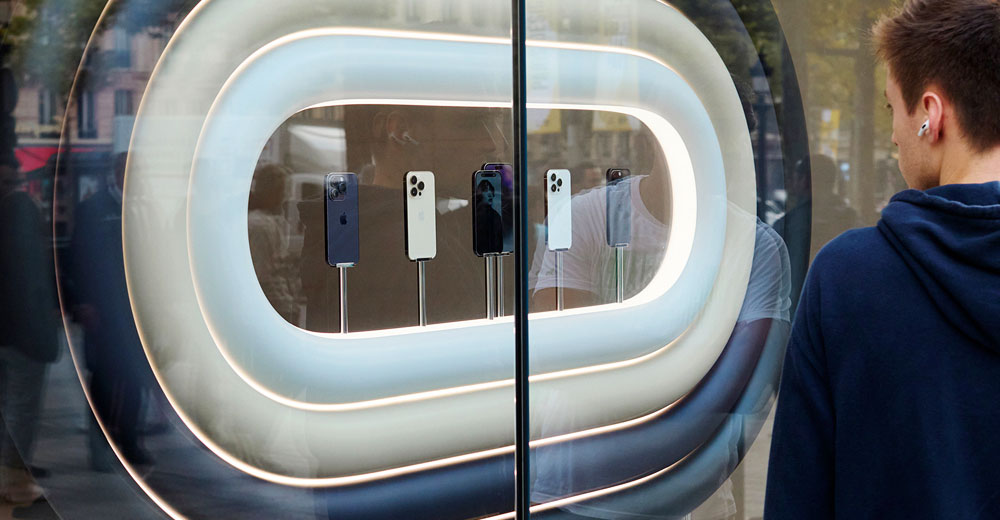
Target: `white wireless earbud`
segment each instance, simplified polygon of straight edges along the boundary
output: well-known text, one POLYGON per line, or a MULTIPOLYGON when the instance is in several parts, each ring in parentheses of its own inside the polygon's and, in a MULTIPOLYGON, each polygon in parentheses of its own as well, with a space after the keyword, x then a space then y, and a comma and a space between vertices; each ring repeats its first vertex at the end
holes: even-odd
POLYGON ((388 134, 388 138, 400 145, 420 145, 419 141, 415 140, 408 132, 409 131, 404 131, 401 138, 392 133, 388 134))
POLYGON ((918 132, 918 137, 922 137, 926 134, 929 129, 929 120, 926 120, 921 126, 918 132))

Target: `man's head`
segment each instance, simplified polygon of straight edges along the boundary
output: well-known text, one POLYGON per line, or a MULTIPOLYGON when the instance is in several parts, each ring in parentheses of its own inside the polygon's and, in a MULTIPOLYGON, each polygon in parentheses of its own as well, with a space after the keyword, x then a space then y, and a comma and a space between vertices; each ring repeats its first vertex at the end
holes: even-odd
POLYGON ((288 183, 290 176, 290 172, 286 167, 276 164, 267 163, 259 166, 255 171, 252 185, 249 209, 253 210, 257 209, 275 214, 280 213, 285 200, 288 183))
POLYGON ((908 0, 897 14, 881 19, 873 29, 874 43, 878 55, 888 66, 886 96, 893 114, 893 142, 899 147, 900 169, 909 187, 924 189, 941 184, 942 163, 957 156, 984 154, 1000 148, 1000 0, 908 0), (925 121, 928 129, 918 136, 925 121))

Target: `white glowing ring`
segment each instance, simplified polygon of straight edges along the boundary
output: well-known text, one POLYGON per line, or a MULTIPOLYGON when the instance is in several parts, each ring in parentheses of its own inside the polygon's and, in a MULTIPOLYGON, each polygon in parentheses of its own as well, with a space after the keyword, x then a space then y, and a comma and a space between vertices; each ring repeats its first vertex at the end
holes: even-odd
MULTIPOLYGON (((127 268, 134 313, 156 375, 174 406, 193 432, 227 462, 257 476, 293 485, 328 485, 357 482, 507 450, 510 442, 510 381, 488 381, 472 388, 436 391, 413 398, 388 397, 384 402, 355 403, 326 410, 292 404, 250 387, 232 370, 215 345, 198 306, 188 262, 183 212, 195 143, 215 96, 261 34, 222 30, 235 22, 213 9, 248 12, 238 1, 216 0, 194 11, 166 50, 143 99, 130 153, 125 214, 127 268), (212 57, 226 66, 205 67, 205 41, 216 43, 212 57), (301 461, 273 447, 286 447, 290 454, 307 445, 312 459, 301 461)), ((753 220, 733 218, 732 208, 753 209, 755 194, 750 146, 739 100, 719 57, 697 29, 674 10, 663 9, 679 41, 672 65, 694 84, 707 85, 698 102, 707 105, 715 133, 722 137, 722 161, 725 165, 726 192, 730 202, 730 218, 726 225, 721 268, 705 308, 682 336, 667 347, 639 359, 536 378, 541 386, 561 387, 606 417, 599 419, 584 414, 576 427, 583 428, 621 419, 651 410, 682 395, 701 378, 721 351, 741 303, 752 254, 753 220), (637 375, 652 382, 645 395, 633 396, 626 402, 601 400, 625 378, 635 383, 637 375), (614 409, 621 404, 632 411, 614 409)), ((282 2, 281 13, 295 12, 305 24, 331 23, 329 9, 314 10, 315 2, 282 2)), ((477 43, 458 36, 343 29, 345 35, 477 43)), ((512 374, 510 346, 507 342, 477 362, 501 375, 512 374)), ((426 362, 428 352, 413 351, 409 362, 426 362)), ((266 3, 251 12, 263 19, 270 15, 266 3)), ((701 137, 714 141, 711 125, 701 137)), ((306 406, 309 396, 295 395, 306 406)), ((507 57, 493 69, 503 70, 507 57)))
MULTIPOLYGON (((472 321, 342 335, 311 333, 288 324, 269 304, 256 278, 247 238, 247 201, 258 154, 275 129, 292 115, 315 104, 413 104, 471 106, 504 106, 505 91, 480 88, 482 64, 502 61, 511 52, 506 44, 407 38, 402 53, 400 38, 344 35, 341 30, 315 30, 286 36, 258 51, 234 73, 216 100, 201 135, 191 176, 188 229, 191 266, 202 312, 218 346, 244 379, 265 393, 294 405, 339 405, 508 379, 513 369, 510 356, 512 319, 472 321), (392 78, 416 76, 422 80, 399 82, 392 78), (374 95, 374 99, 355 100, 362 93, 374 95)), ((636 358, 663 347, 686 330, 709 294, 721 259, 725 226, 724 166, 717 141, 693 136, 715 136, 711 121, 691 87, 670 70, 654 62, 628 54, 530 46, 529 61, 575 63, 558 78, 562 86, 545 108, 576 108, 627 113, 643 121, 661 142, 669 168, 672 199, 671 235, 660 271, 642 292, 627 302, 532 316, 531 328, 533 373, 553 372, 636 358), (600 64, 615 70, 635 70, 640 81, 638 99, 600 98, 594 94, 600 64), (616 327, 593 327, 595 315, 616 327)))

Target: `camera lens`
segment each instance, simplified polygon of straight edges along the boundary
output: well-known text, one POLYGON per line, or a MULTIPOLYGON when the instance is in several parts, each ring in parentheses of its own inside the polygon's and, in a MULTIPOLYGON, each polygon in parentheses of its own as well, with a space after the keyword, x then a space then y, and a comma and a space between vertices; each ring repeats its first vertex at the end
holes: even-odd
POLYGON ((551 181, 555 182, 557 178, 557 175, 553 173, 550 178, 551 181))
POLYGON ((410 190, 411 196, 415 196, 414 197, 418 195, 418 190, 417 188, 413 188, 410 190))
POLYGON ((557 189, 556 185, 551 185, 551 191, 556 193, 557 189))
POLYGON ((337 187, 333 187, 330 191, 330 197, 331 199, 335 198, 340 195, 340 192, 337 187))
POLYGON ((342 181, 339 181, 337 185, 337 189, 342 193, 346 193, 347 191, 347 186, 346 182, 342 181))
POLYGON ((557 181, 557 185, 561 187, 563 184, 562 178, 557 181))
POLYGON ((410 179, 411 186, 412 185, 416 185, 418 181, 417 177, 416 176, 412 176, 410 179))
POLYGON ((420 182, 417 186, 419 190, 423 190, 425 187, 425 186, 424 182, 420 182))

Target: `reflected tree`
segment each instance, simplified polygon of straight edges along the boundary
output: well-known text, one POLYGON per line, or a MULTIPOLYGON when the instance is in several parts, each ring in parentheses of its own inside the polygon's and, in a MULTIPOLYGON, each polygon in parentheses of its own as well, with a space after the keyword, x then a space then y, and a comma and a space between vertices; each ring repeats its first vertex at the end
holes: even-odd
POLYGON ((87 0, 24 0, 13 6, 10 18, 2 29, 3 42, 10 47, 9 64, 23 83, 41 85, 55 92, 62 100, 67 98, 73 81, 80 67, 92 71, 105 67, 112 58, 106 50, 94 49, 85 57, 84 53, 89 41, 97 39, 111 27, 120 27, 130 35, 146 31, 156 34, 167 34, 193 6, 197 4, 198 0, 87 0))

